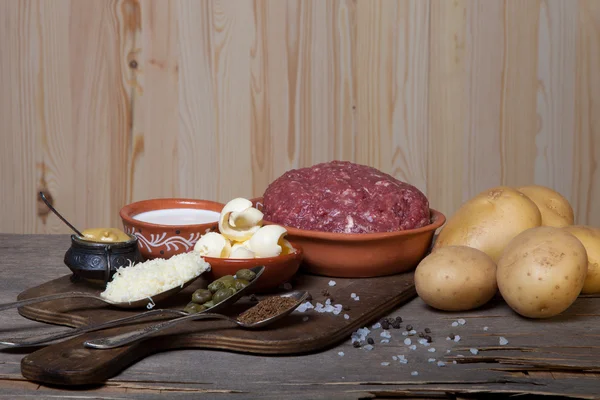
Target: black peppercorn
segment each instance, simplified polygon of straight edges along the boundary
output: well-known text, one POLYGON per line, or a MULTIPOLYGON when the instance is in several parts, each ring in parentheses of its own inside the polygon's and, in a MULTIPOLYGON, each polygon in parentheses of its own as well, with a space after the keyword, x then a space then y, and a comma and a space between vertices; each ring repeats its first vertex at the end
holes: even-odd
POLYGON ((418 337, 422 338, 426 337, 425 336, 423 332, 418 332, 418 337))
POLYGON ((452 332, 449 336, 451 340, 454 340, 455 338, 455 336, 452 332))
POLYGON ((370 337, 367 339, 367 343, 371 345, 375 344, 374 343, 374 339, 370 337))
POLYGON ((426 334, 425 338, 429 344, 430 342, 431 344, 432 340, 431 336, 427 335, 426 334))
POLYGON ((395 329, 400 329, 401 326, 399 322, 395 320, 392 323, 392 327, 395 329))
POLYGON ((431 332, 430 328, 426 328, 424 329, 425 333, 431 333, 431 332))
POLYGON ((353 341, 353 346, 354 348, 358 348, 362 346, 361 345, 359 341, 355 341, 354 343, 353 341))
POLYGON ((403 319, 399 316, 397 316, 396 319, 397 322, 399 323, 403 322, 403 319))
POLYGON ((407 325, 406 328, 407 331, 409 331, 413 330, 413 326, 411 325, 407 325))
POLYGON ((390 328, 390 325, 387 319, 383 319, 385 320, 382 320, 381 324, 382 328, 386 330, 390 328))

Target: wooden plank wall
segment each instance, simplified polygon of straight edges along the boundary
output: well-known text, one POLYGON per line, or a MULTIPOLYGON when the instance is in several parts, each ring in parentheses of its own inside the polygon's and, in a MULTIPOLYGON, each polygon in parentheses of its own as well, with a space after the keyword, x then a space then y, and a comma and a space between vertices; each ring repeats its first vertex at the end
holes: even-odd
POLYGON ((128 202, 148 198, 177 196, 220 200, 261 194, 269 182, 288 169, 334 159, 344 159, 372 165, 416 185, 429 195, 433 207, 450 214, 467 198, 490 186, 537 183, 553 187, 571 199, 579 222, 600 226, 600 0, 587 0, 25 0, 0 0, 0 191, 0 232, 68 232, 56 217, 46 215, 36 198, 37 190, 48 190, 57 206, 80 227, 120 225, 118 210, 128 202))

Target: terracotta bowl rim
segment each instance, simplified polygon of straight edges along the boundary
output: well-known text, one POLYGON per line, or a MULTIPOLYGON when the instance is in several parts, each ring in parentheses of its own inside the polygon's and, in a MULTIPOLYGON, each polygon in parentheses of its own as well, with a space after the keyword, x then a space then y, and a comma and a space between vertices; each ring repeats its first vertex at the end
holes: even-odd
MULTIPOLYGON (((220 258, 203 256, 204 259, 210 264, 212 269, 211 261, 216 261, 221 264, 229 264, 258 263, 264 262, 269 264, 278 263, 288 262, 298 260, 302 261, 304 255, 304 251, 302 247, 294 241, 290 241, 293 247, 296 251, 293 253, 291 253, 274 257, 266 257, 250 259, 232 258, 220 258)), ((265 267, 267 268, 270 266, 265 264, 265 267)))
MULTIPOLYGON (((400 231, 371 233, 335 233, 300 229, 279 224, 266 220, 262 221, 266 224, 282 225, 287 230, 288 235, 306 238, 329 240, 329 241, 350 242, 370 241, 402 237, 406 237, 437 230, 446 222, 446 218, 444 214, 437 210, 430 208, 431 219, 431 223, 420 228, 400 231)), ((251 199, 252 202, 262 201, 263 197, 259 197, 251 199)))
MULTIPOLYGON (((218 221, 205 223, 201 224, 173 225, 155 224, 133 219, 132 217, 138 214, 132 214, 132 208, 135 206, 151 204, 158 201, 180 204, 186 203, 189 204, 210 204, 218 208, 223 208, 226 204, 214 201, 201 199, 183 198, 173 198, 156 198, 137 201, 126 205, 122 207, 119 213, 122 220, 128 224, 134 226, 139 226, 148 229, 156 228, 166 230, 172 230, 176 228, 191 230, 204 229, 212 226, 218 223, 218 221)), ((155 208, 155 207, 142 212, 166 209, 164 208, 155 208)), ((183 207, 168 207, 171 208, 185 208, 183 207)), ((205 209, 208 211, 215 211, 213 210, 205 209)))

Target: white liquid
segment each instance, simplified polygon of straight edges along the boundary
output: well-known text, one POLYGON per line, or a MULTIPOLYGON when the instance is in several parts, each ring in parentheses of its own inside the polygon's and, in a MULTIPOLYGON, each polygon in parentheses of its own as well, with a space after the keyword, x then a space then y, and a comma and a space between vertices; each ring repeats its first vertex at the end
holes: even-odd
POLYGON ((217 222, 221 213, 215 211, 195 209, 179 208, 177 209, 169 209, 155 210, 141 213, 132 217, 133 219, 149 223, 163 225, 191 225, 217 222))

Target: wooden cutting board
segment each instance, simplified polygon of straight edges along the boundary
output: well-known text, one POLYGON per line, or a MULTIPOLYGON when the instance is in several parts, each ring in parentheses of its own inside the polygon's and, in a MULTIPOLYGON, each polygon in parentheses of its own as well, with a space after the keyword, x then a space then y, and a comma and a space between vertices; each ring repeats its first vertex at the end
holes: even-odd
MULTIPOLYGON (((46 384, 79 385, 100 383, 117 374, 129 365, 155 352, 183 348, 206 348, 267 355, 294 354, 313 352, 325 349, 350 338, 351 333, 374 322, 394 309, 416 296, 413 272, 378 278, 354 279, 330 278, 299 273, 292 283, 293 289, 308 290, 313 298, 312 303, 325 303, 326 297, 322 292, 327 290, 334 303, 350 307, 339 315, 309 311, 305 313, 294 313, 283 320, 260 330, 245 330, 233 327, 229 322, 205 320, 192 322, 184 327, 176 327, 138 343, 114 349, 101 350, 84 348, 83 341, 126 332, 151 324, 148 320, 125 326, 85 334, 63 342, 44 347, 23 358, 21 365, 22 374, 25 378, 46 384), (359 297, 358 302, 350 297, 355 292, 359 297), (335 286, 328 286, 331 279, 336 282, 335 286), (343 314, 348 314, 350 318, 345 320, 343 314)), ((27 318, 42 322, 77 327, 104 322, 140 312, 113 308, 96 300, 73 298, 41 303, 20 308, 19 313, 27 318)), ((22 292, 17 298, 21 300, 51 294, 75 291, 100 292, 84 282, 73 282, 70 276, 65 276, 22 292)), ((182 309, 188 303, 194 290, 206 286, 207 282, 199 280, 160 307, 182 309)), ((245 296, 226 313, 236 315, 255 304, 245 296)))

